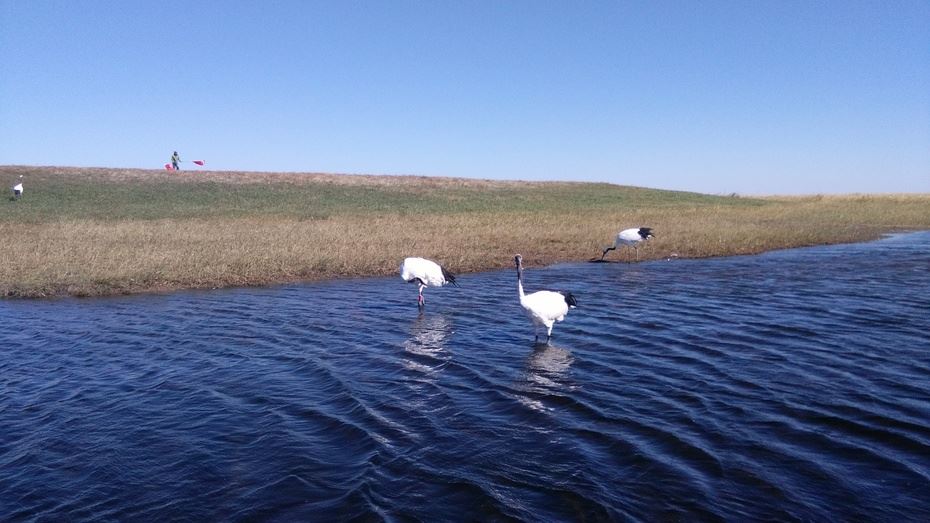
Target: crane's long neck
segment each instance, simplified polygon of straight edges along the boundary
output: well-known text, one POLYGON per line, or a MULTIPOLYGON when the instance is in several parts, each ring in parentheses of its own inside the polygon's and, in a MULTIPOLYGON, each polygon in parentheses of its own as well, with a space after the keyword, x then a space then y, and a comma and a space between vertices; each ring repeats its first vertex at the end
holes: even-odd
POLYGON ((518 287, 517 285, 519 297, 522 299, 525 295, 522 283, 522 278, 523 270, 522 265, 518 265, 517 267, 518 287))

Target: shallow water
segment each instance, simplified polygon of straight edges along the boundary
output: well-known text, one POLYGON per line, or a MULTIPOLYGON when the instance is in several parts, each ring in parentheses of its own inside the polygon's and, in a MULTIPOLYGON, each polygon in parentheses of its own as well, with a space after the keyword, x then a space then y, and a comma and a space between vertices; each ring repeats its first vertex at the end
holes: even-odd
POLYGON ((870 243, 782 251, 756 256, 632 264, 576 264, 526 270, 526 289, 572 290, 581 306, 555 327, 552 346, 532 346, 532 328, 517 304, 513 270, 460 276, 461 288, 427 289, 427 311, 418 315, 415 287, 391 277, 294 286, 115 298, 0 302, 0 520, 120 520, 124 521, 209 520, 662 520, 668 519, 930 521, 930 233, 914 233, 870 243))

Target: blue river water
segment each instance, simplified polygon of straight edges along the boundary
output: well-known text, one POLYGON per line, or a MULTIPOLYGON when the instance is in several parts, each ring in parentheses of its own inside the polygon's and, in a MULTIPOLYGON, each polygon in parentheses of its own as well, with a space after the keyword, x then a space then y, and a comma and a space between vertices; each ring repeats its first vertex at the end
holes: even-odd
POLYGON ((532 327, 518 305, 514 270, 459 276, 460 288, 427 289, 427 309, 417 312, 416 287, 391 277, 272 287, 109 298, 0 302, 0 521, 638 521, 679 520, 930 521, 930 232, 893 235, 877 242, 778 251, 756 256, 637 263, 571 264, 526 269, 526 289, 571 290, 580 304, 554 330, 551 346, 534 346, 532 327))

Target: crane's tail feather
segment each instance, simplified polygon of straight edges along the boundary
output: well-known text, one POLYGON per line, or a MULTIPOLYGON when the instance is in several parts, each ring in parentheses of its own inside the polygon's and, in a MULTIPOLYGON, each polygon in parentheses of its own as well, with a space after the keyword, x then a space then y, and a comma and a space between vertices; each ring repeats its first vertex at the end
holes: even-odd
POLYGON ((577 300, 570 291, 564 295, 564 299, 567 305, 571 308, 577 307, 577 300))
POLYGON ((456 287, 458 287, 455 276, 450 272, 446 269, 444 267, 440 266, 444 278, 445 278, 446 282, 456 287))

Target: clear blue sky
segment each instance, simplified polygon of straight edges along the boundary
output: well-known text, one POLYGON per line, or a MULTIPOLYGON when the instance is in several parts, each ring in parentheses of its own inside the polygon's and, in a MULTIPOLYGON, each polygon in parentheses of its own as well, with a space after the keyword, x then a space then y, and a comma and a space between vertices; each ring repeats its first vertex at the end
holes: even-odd
POLYGON ((714 193, 771 194, 871 192, 930 192, 930 1, 575 1, 178 1, 0 0, 0 164, 161 168, 174 149, 186 160, 203 159, 212 169, 433 175, 510 179, 585 180, 714 193))

